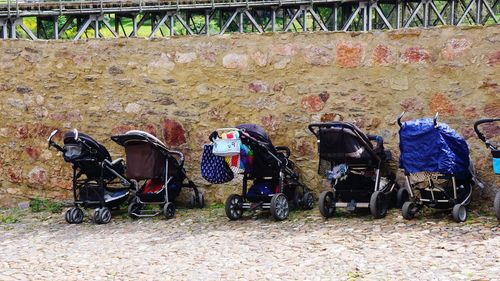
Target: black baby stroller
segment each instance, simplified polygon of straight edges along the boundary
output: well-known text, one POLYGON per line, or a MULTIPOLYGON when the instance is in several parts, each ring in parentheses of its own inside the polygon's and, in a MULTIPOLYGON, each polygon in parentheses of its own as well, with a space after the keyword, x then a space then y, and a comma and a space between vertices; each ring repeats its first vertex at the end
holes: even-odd
POLYGON ((84 214, 80 207, 87 208, 96 208, 93 213, 92 218, 95 223, 105 224, 111 221, 111 214, 110 209, 117 208, 129 199, 129 189, 134 188, 133 184, 124 177, 125 167, 122 159, 112 160, 110 155, 106 148, 88 135, 80 133, 75 129, 64 134, 64 146, 62 147, 57 144, 52 140, 58 131, 56 130, 51 133, 48 139, 49 147, 53 147, 63 153, 64 161, 72 163, 73 173, 73 181, 74 206, 65 212, 65 220, 71 224, 78 224, 83 222, 84 214))
MULTIPOLYGON (((493 163, 493 169, 495 174, 500 175, 500 151, 498 145, 490 142, 479 129, 480 124, 499 122, 500 118, 496 118, 494 119, 482 119, 477 121, 474 125, 474 129, 479 139, 485 143, 487 147, 491 150, 493 163)), ((500 220, 500 190, 496 194, 494 201, 494 208, 497 219, 500 220)))
POLYGON ((471 166, 468 146, 464 139, 446 124, 437 122, 438 114, 436 113, 434 119, 428 118, 417 119, 401 123, 404 112, 398 117, 400 144, 400 167, 404 169, 406 180, 406 185, 411 199, 403 204, 402 211, 403 218, 412 219, 423 206, 439 209, 452 209, 452 216, 456 222, 464 222, 467 218, 466 206, 470 203, 473 183, 473 178, 470 170, 471 166))
MULTIPOLYGON (((320 213, 327 218, 334 216, 337 207, 347 208, 348 211, 353 211, 357 208, 369 208, 372 215, 376 218, 381 218, 385 216, 392 200, 400 188, 395 181, 395 173, 390 170, 389 162, 392 158, 391 153, 384 149, 383 140, 381 136, 366 135, 354 125, 346 122, 330 122, 326 123, 313 123, 308 126, 309 130, 316 136, 318 144, 318 151, 320 159, 318 173, 327 177, 331 182, 332 191, 328 190, 321 193, 319 200, 320 213), (371 142, 376 142, 375 146, 371 142)), ((400 197, 404 195, 399 193, 400 197)))
POLYGON ((173 202, 179 195, 182 187, 188 187, 193 189, 193 193, 191 197, 191 203, 193 207, 198 207, 202 208, 204 204, 204 199, 203 195, 192 181, 188 179, 184 167, 184 156, 181 152, 168 149, 159 139, 148 133, 136 130, 131 130, 122 135, 111 136, 111 139, 125 148, 127 164, 127 169, 126 174, 129 179, 140 181, 140 188, 136 191, 135 196, 128 208, 128 213, 131 218, 146 217, 150 217, 158 215, 162 213, 168 219, 173 218, 175 214, 175 207, 173 202), (147 205, 160 205, 160 211, 149 210, 143 207, 147 205))
MULTIPOLYGON (((243 170, 237 171, 243 178, 242 194, 233 194, 228 197, 225 203, 225 211, 228 218, 232 220, 240 219, 245 211, 251 211, 261 209, 269 209, 275 220, 283 220, 287 218, 289 213, 289 200, 293 199, 296 206, 305 209, 312 209, 314 199, 312 194, 306 186, 299 181, 299 177, 294 164, 289 158, 291 153, 289 148, 285 146, 274 146, 263 128, 254 124, 242 124, 235 128, 219 129, 212 133, 209 139, 214 143, 214 155, 221 155, 220 147, 222 142, 226 141, 225 145, 236 147, 235 157, 243 157, 245 153, 246 165, 243 170), (229 140, 223 140, 226 135, 236 136, 229 140), (254 183, 248 188, 249 179, 254 183)), ((206 168, 202 162, 202 175, 207 174, 206 168)))

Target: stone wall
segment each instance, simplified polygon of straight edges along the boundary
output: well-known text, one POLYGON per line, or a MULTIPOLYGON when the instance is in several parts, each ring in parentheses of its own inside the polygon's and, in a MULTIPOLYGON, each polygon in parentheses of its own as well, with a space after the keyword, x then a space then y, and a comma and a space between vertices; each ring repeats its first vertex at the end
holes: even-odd
MULTIPOLYGON (((223 202, 226 195, 239 189, 239 182, 218 186, 205 184, 200 175, 199 164, 202 147, 212 129, 247 122, 261 123, 269 132, 275 145, 289 145, 306 184, 318 191, 324 188, 317 172, 316 140, 306 129, 308 123, 323 120, 337 120, 352 121, 365 131, 382 135, 388 147, 398 153, 398 128, 394 121, 400 112, 407 111, 409 117, 432 116, 436 111, 440 111, 440 119, 458 130, 468 140, 474 161, 491 192, 499 184, 492 174, 490 153, 473 134, 472 124, 478 117, 500 117, 500 27, 490 27, 421 29, 390 32, 358 33, 297 33, 257 35, 253 34, 203 37, 184 37, 149 40, 141 39, 94 40, 74 42, 10 41, 0 40, 0 96, 2 100, 0 122, 0 203, 5 206, 28 197, 69 198, 71 169, 54 150, 47 150, 46 138, 52 129, 66 130, 76 128, 93 136, 107 147, 115 158, 124 156, 123 149, 110 140, 109 136, 133 129, 143 129, 165 140, 167 144, 186 153, 188 174, 204 188, 211 202, 223 202)), ((500 133, 499 126, 486 128, 490 135, 500 133)))

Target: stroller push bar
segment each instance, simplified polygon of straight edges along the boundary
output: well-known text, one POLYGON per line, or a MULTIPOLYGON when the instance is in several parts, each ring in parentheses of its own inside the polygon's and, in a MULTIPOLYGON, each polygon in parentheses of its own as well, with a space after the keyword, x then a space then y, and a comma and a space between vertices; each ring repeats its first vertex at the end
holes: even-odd
POLYGON ((475 122, 474 125, 474 129, 479 139, 485 143, 488 148, 492 149, 497 150, 497 147, 496 147, 487 140, 483 133, 479 130, 479 126, 485 123, 491 123, 500 121, 500 118, 490 118, 486 119, 481 119, 475 122))
MULTIPOLYGON (((403 116, 404 116, 406 112, 403 111, 398 117, 397 120, 397 122, 400 128, 404 125, 402 123, 401 120, 403 116)), ((434 128, 437 128, 438 124, 438 120, 439 112, 436 112, 434 118, 433 117, 434 128)))

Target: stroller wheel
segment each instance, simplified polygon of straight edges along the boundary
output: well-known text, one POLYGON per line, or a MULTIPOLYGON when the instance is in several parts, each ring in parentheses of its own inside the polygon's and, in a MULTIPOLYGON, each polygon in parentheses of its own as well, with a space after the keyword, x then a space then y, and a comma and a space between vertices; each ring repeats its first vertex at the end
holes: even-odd
POLYGON ((334 216, 336 209, 336 199, 334 193, 331 191, 323 191, 320 196, 319 201, 319 207, 321 215, 326 218, 330 218, 334 216))
POLYGON ((65 213, 65 220, 67 223, 72 224, 71 210, 73 209, 68 209, 65 213))
POLYGON ((452 214, 453 218, 456 222, 465 222, 467 218, 467 212, 465 206, 461 204, 455 204, 452 210, 452 214))
POLYGON ((165 204, 163 208, 163 212, 166 219, 170 219, 174 217, 176 212, 174 204, 171 202, 169 202, 165 204))
POLYGON ((82 210, 80 208, 76 207, 71 207, 73 208, 68 209, 65 214, 65 221, 71 224, 78 224, 82 223, 84 218, 84 214, 82 210))
POLYGON ((204 206, 204 197, 203 193, 199 192, 198 194, 198 198, 197 199, 195 193, 192 193, 190 200, 190 206, 193 208, 203 208, 204 206))
POLYGON ((409 193, 407 189, 403 187, 402 187, 398 189, 396 197, 396 207, 400 209, 403 205, 405 202, 409 201, 409 193))
POLYGON ((302 208, 305 210, 309 210, 313 209, 314 205, 314 198, 312 193, 307 191, 306 191, 302 199, 303 205, 302 203, 302 208))
POLYGON ((500 221, 500 191, 498 192, 497 192, 495 197, 494 204, 494 208, 497 219, 500 221))
POLYGON ((283 193, 276 193, 278 194, 274 194, 271 200, 270 209, 271 213, 275 220, 281 221, 286 219, 288 217, 289 213, 288 199, 287 198, 283 193))
POLYGON ((402 207, 402 215, 405 219, 409 220, 413 219, 417 211, 416 204, 410 201, 408 201, 404 203, 402 207))
POLYGON ((372 195, 370 199, 370 205, 369 203, 371 214, 372 214, 374 218, 384 218, 387 213, 388 208, 388 204, 387 199, 384 193, 380 191, 375 191, 372 195))
POLYGON ((74 210, 73 217, 73 223, 77 224, 81 224, 83 222, 84 216, 83 210, 79 208, 75 208, 74 210))
POLYGON ((141 211, 142 206, 139 202, 138 204, 135 200, 131 202, 128 207, 128 213, 129 217, 133 219, 137 219, 138 217, 137 213, 141 211))
POLYGON ((99 215, 100 219, 99 218, 99 223, 104 224, 106 224, 110 222, 112 216, 110 210, 106 207, 104 207, 100 209, 99 215))
POLYGON ((242 196, 236 194, 232 194, 226 199, 225 206, 225 212, 227 217, 231 220, 237 220, 241 218, 243 214, 243 200, 242 196))
POLYGON ((92 221, 96 224, 101 224, 100 218, 101 220, 100 211, 101 209, 100 208, 96 208, 93 213, 92 216, 92 221))

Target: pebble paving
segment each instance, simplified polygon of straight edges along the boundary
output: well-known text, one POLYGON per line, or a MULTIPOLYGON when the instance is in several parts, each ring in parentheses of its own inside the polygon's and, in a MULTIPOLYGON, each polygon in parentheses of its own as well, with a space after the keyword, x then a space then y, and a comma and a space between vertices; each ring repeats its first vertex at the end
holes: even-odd
POLYGON ((134 220, 128 219, 125 214, 117 214, 109 225, 96 225, 87 220, 82 225, 67 225, 59 214, 24 218, 16 224, 0 224, 0 280, 226 280, 500 280, 500 246, 499 223, 490 216, 478 216, 462 224, 453 223, 445 214, 438 218, 431 216, 406 222, 395 209, 385 219, 372 220, 369 215, 345 214, 329 220, 322 219, 317 210, 305 212, 292 212, 289 221, 274 222, 264 213, 254 215, 240 221, 233 222, 226 219, 222 209, 206 209, 202 210, 180 210, 175 219, 166 221, 159 218, 134 220))

